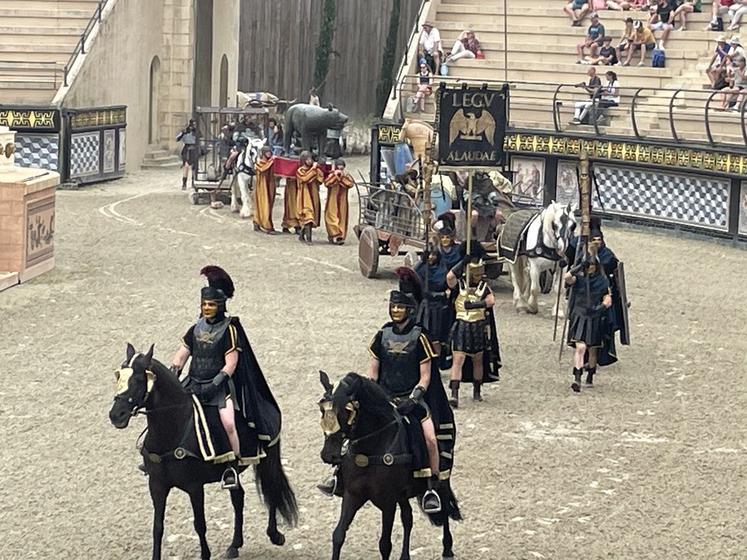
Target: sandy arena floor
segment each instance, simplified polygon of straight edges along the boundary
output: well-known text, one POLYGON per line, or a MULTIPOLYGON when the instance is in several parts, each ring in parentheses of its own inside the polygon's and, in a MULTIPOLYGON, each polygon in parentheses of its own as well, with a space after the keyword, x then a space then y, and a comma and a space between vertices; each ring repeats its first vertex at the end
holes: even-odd
MULTIPOLYGON (((317 370, 323 368, 336 376, 367 367, 366 343, 387 318, 387 293, 393 286, 393 260, 384 258, 382 279, 365 280, 357 270, 357 245, 352 233, 344 247, 329 246, 321 229, 314 247, 301 246, 294 237, 259 235, 226 208, 218 211, 190 205, 179 187, 178 172, 147 172, 108 184, 58 194, 55 271, 0 294, 0 312, 5 330, 0 348, 0 442, 0 557, 4 559, 82 559, 127 560, 150 557, 151 509, 146 480, 138 471, 135 441, 145 421, 138 417, 127 431, 115 431, 107 417, 113 394, 113 372, 122 360, 127 340, 140 349, 155 342, 157 357, 167 362, 198 311, 201 265, 218 262, 233 275, 238 292, 228 309, 240 315, 284 413, 284 458, 302 510, 298 528, 286 530, 287 546, 275 549, 263 534, 267 515, 250 489, 247 502, 246 542, 241 559, 327 559, 340 503, 320 496, 314 485, 330 471, 318 459, 322 441, 316 402, 320 395, 317 370)), ((457 413, 459 433, 454 485, 467 521, 455 526, 455 551, 460 559, 625 559, 746 558, 744 504, 747 493, 747 399, 745 395, 747 308, 744 303, 747 252, 708 242, 608 228, 607 242, 627 264, 634 346, 621 349, 621 362, 600 374, 596 387, 577 396, 570 392, 570 353, 558 364, 548 295, 537 317, 513 312, 508 284, 500 281, 496 313, 506 366, 501 383, 486 388, 486 402, 478 406, 469 401, 457 413)), ((199 558, 187 497, 176 491, 169 500, 164 558, 199 558)), ((378 512, 368 506, 355 521, 344 550, 344 558, 377 559, 378 512)), ((230 542, 231 507, 228 495, 211 486, 207 498, 209 539, 216 558, 230 542)), ((417 513, 412 557, 435 560, 440 555, 440 533, 417 513)), ((282 204, 276 204, 277 226, 282 204)))

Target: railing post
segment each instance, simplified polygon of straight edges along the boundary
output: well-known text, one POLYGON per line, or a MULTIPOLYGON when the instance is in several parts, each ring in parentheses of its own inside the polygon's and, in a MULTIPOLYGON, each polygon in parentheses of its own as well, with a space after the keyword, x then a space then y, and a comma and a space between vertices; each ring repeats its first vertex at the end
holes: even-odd
POLYGON ((711 131, 709 115, 710 104, 713 98, 719 92, 714 90, 709 96, 706 103, 705 108, 705 112, 704 119, 706 127, 706 133, 708 138, 708 142, 712 145, 714 145, 714 143, 711 131))
POLYGON ((85 51, 85 31, 84 34, 81 35, 80 44, 80 50, 81 54, 86 54, 85 51))
POLYGON ((633 130, 635 135, 637 139, 643 139, 639 132, 638 128, 635 114, 636 104, 638 97, 643 88, 639 88, 634 95, 633 99, 631 102, 631 122, 633 130))
POLYGON ((557 98, 560 91, 563 86, 561 83, 555 90, 553 97, 553 119, 554 123, 555 131, 559 133, 562 132, 560 126, 559 103, 557 98))
POLYGON ((743 99, 741 103, 740 112, 740 122, 742 134, 744 141, 747 146, 747 127, 745 123, 745 110, 747 106, 747 99, 743 99))
POLYGON ((680 87, 673 95, 670 100, 669 107, 669 114, 670 126, 673 138, 675 142, 680 143, 676 130, 676 127, 674 122, 673 111, 674 102, 677 96, 682 90, 680 87))

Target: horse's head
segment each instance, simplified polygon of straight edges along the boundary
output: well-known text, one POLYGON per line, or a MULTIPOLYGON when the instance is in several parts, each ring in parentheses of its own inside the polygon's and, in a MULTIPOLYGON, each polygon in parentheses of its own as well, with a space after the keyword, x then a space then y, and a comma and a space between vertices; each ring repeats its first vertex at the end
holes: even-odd
POLYGON ((551 233, 555 247, 560 254, 565 253, 576 226, 573 208, 571 204, 564 205, 553 201, 546 209, 544 228, 546 233, 551 233))
POLYGON ((119 370, 115 371, 116 381, 116 391, 113 404, 109 414, 111 423, 117 428, 122 429, 127 427, 131 417, 146 406, 146 402, 153 388, 155 381, 155 375, 151 370, 154 346, 152 344, 146 355, 138 352, 128 342, 126 352, 126 357, 119 370))
POLYGON ((321 426, 325 439, 321 454, 322 461, 328 464, 339 464, 342 459, 343 442, 347 439, 350 425, 348 421, 354 422, 355 418, 347 415, 355 410, 355 405, 345 406, 342 422, 334 406, 334 388, 326 372, 320 370, 320 381, 325 391, 318 403, 321 414, 321 426), (345 425, 345 431, 341 427, 345 425))

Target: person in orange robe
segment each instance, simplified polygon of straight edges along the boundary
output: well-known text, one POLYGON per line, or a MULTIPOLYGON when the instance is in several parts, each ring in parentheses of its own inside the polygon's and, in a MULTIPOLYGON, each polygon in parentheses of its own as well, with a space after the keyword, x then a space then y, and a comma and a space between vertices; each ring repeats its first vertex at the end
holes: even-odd
POLYGON ((308 244, 312 244, 312 228, 319 227, 321 211, 319 192, 320 185, 324 179, 324 175, 318 163, 314 162, 310 152, 305 151, 300 154, 300 165, 297 171, 297 201, 298 217, 301 228, 300 241, 308 244))
POLYGON ((268 234, 276 234, 272 220, 272 213, 276 191, 276 184, 273 166, 275 159, 272 155, 272 150, 267 146, 263 146, 260 151, 260 156, 255 164, 255 186, 253 195, 254 199, 254 227, 255 231, 261 231, 268 234))
POLYGON ((300 234, 301 229, 298 217, 297 200, 297 185, 296 178, 287 177, 285 185, 284 202, 284 212, 282 224, 282 233, 291 233, 300 234), (293 232, 290 231, 293 227, 293 232))
POLYGON ((333 171, 325 178, 325 184, 328 189, 328 193, 325 211, 325 223, 330 244, 343 245, 347 234, 349 209, 348 200, 348 190, 354 185, 354 180, 346 171, 346 162, 340 158, 335 162, 333 171))

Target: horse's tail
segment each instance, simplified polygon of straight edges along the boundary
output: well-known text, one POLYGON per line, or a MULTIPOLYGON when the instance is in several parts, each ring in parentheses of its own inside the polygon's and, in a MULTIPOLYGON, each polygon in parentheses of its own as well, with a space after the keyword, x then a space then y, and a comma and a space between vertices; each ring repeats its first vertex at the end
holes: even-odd
POLYGON ((443 526, 448 519, 459 521, 463 519, 456 496, 454 494, 449 481, 443 482, 443 487, 439 489, 439 495, 441 499, 442 507, 441 512, 434 514, 428 514, 429 519, 432 524, 436 526, 443 526))
POLYGON ((274 507, 290 526, 296 526, 298 519, 298 508, 295 495, 282 466, 281 460, 280 441, 266 449, 266 456, 254 467, 257 490, 264 503, 269 507, 274 507))

